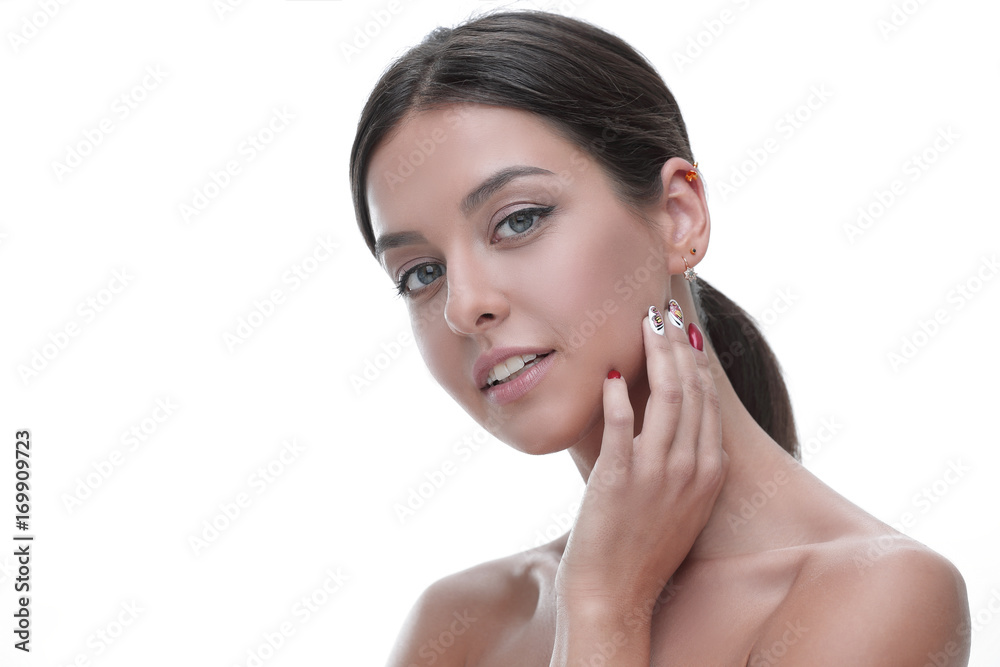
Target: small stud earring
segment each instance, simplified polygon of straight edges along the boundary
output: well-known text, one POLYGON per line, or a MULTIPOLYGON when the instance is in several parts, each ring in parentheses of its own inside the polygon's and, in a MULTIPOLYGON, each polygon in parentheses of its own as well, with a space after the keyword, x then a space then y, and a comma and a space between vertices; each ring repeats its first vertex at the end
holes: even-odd
POLYGON ((686 172, 685 177, 688 182, 691 182, 698 178, 698 174, 696 170, 698 166, 698 162, 693 163, 693 169, 686 172))

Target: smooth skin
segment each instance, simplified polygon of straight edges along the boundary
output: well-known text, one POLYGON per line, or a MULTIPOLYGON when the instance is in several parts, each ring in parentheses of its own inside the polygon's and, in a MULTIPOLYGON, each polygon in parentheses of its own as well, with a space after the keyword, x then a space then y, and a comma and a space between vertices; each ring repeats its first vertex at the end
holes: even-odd
POLYGON ((389 666, 702 665, 968 665, 970 632, 968 603, 964 579, 948 560, 864 512, 803 468, 758 426, 737 397, 706 335, 702 352, 691 347, 685 328, 697 320, 681 257, 694 267, 708 250, 710 222, 702 181, 683 178, 692 165, 673 157, 661 168, 662 197, 640 212, 623 205, 599 164, 541 118, 520 110, 478 105, 454 105, 409 116, 375 152, 370 166, 368 198, 376 239, 400 232, 417 233, 386 250, 379 260, 393 281, 409 270, 407 306, 420 352, 435 379, 470 415, 502 441, 529 454, 568 451, 588 486, 573 531, 541 547, 478 565, 436 581, 419 597, 405 621, 389 659, 389 666), (531 346, 555 351, 551 370, 529 393, 506 406, 491 404, 472 378, 478 356, 501 346, 531 346), (510 166, 528 166, 549 171, 512 178, 466 210, 461 204, 486 178, 510 166), (650 304, 664 314, 670 297, 682 305, 685 331, 666 322, 665 336, 654 335, 645 321, 650 304), (554 205, 548 216, 527 211, 554 205), (615 368, 623 378, 606 379, 615 368))

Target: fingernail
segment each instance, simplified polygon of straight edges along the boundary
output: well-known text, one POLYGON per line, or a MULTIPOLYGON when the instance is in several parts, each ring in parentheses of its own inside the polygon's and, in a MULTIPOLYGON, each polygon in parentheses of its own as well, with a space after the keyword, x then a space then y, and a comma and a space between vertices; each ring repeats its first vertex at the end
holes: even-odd
POLYGON ((665 335, 665 327, 663 319, 658 309, 654 306, 650 306, 648 313, 648 318, 654 332, 662 336, 665 335))
POLYGON ((683 314, 678 302, 671 298, 668 304, 668 314, 672 323, 679 328, 683 328, 683 314))
POLYGON ((616 370, 611 370, 608 374, 607 378, 610 379, 616 379, 621 378, 621 374, 616 370))
POLYGON ((691 345, 695 348, 701 351, 703 350, 703 337, 701 331, 694 322, 690 322, 688 328, 688 335, 691 345))

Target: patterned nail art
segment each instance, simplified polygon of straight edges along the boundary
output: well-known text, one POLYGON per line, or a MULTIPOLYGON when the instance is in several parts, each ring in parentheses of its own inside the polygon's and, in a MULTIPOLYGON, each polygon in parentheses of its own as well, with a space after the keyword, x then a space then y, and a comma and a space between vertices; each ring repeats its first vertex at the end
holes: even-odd
POLYGON ((650 306, 648 313, 648 318, 652 327, 654 332, 662 336, 665 335, 665 325, 661 314, 655 306, 650 306))
POLYGON ((668 314, 671 322, 679 328, 683 328, 683 314, 678 302, 672 299, 668 303, 668 314))

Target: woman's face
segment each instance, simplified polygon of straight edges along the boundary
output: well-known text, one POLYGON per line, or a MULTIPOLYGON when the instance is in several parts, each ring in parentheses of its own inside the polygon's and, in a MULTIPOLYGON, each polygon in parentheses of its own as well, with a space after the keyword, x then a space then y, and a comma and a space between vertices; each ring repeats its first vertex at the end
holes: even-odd
POLYGON ((663 238, 669 237, 646 226, 617 199, 605 174, 591 157, 559 135, 538 116, 518 110, 480 105, 458 105, 410 116, 375 150, 368 174, 368 196, 375 238, 385 245, 379 260, 393 281, 405 280, 405 297, 418 347, 434 379, 479 423, 504 442, 526 453, 542 454, 566 449, 582 440, 602 423, 602 382, 612 368, 620 371, 631 386, 645 388, 645 396, 633 396, 633 406, 643 410, 648 390, 640 325, 650 304, 663 311, 669 296, 663 238), (509 357, 493 360, 487 356, 509 346, 549 355, 507 382, 487 390, 482 373, 509 357))

